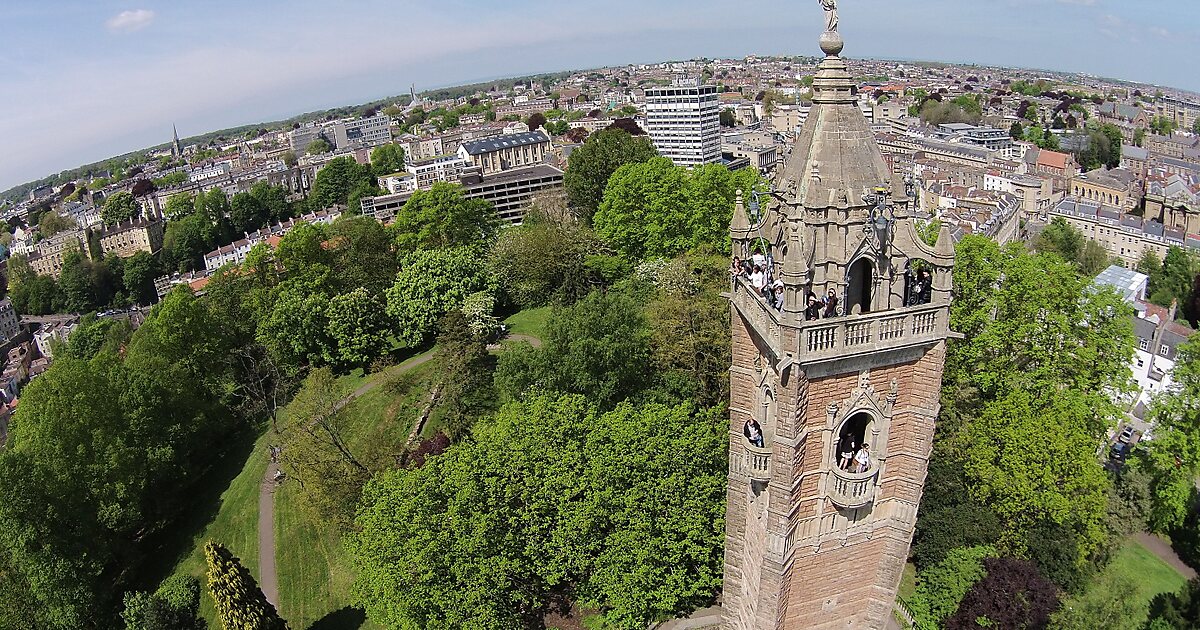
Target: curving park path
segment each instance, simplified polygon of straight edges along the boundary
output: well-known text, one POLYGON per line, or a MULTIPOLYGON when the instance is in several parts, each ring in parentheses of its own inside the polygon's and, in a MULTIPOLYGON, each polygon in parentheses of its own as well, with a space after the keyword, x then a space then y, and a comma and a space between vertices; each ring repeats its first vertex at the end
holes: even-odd
MULTIPOLYGON (((275 480, 279 468, 278 463, 272 462, 268 465, 260 484, 258 505, 259 585, 266 599, 279 609, 279 589, 276 562, 276 547, 274 521, 274 501, 275 491, 279 482, 275 480)), ((387 380, 384 375, 394 375, 404 373, 428 362, 435 356, 431 350, 407 360, 398 365, 383 371, 338 402, 334 409, 340 410, 353 401, 369 393, 387 380)), ((506 336, 503 342, 526 342, 536 348, 541 347, 542 341, 537 337, 521 334, 514 334, 506 336)), ((493 344, 487 348, 491 353, 501 350, 502 344, 493 344)))

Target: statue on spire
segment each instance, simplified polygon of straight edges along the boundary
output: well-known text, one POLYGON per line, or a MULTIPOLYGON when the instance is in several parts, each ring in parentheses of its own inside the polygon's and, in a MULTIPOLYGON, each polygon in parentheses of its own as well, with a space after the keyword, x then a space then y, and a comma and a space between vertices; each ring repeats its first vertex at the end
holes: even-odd
POLYGON ((826 18, 826 32, 838 32, 839 21, 836 4, 837 0, 818 0, 825 12, 826 18))

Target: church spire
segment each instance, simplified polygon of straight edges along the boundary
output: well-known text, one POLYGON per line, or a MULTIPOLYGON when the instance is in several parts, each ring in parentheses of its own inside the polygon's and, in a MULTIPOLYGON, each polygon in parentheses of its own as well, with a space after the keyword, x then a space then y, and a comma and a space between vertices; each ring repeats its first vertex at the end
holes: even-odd
POLYGON ((182 151, 176 125, 173 122, 172 156, 174 160, 179 160, 182 156, 182 151))

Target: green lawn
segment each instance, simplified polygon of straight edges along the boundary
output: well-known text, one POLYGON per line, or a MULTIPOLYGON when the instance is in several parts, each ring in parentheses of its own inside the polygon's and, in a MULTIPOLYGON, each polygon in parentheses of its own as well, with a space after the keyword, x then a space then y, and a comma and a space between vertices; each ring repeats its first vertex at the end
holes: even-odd
MULTIPOLYGON (((277 567, 280 586, 280 612, 295 630, 354 630, 379 628, 357 611, 349 608, 353 578, 350 559, 343 546, 340 533, 317 518, 303 506, 299 485, 284 483, 276 495, 276 517, 277 567)), ((345 408, 348 415, 344 436, 350 449, 379 468, 393 465, 397 454, 402 450, 412 426, 427 401, 435 370, 428 362, 401 374, 387 373, 372 376, 371 380, 380 379, 380 385, 345 408)))
MULTIPOLYGON (((224 543, 258 577, 258 490, 268 463, 267 447, 279 439, 264 427, 235 435, 228 440, 227 451, 214 459, 212 468, 198 484, 194 506, 159 544, 159 560, 146 568, 147 582, 141 588, 152 590, 165 577, 177 574, 195 575, 205 584, 207 567, 202 548, 207 539, 224 543)), ((375 630, 379 627, 348 606, 353 575, 339 533, 324 525, 301 507, 297 485, 284 483, 276 493, 276 550, 282 614, 294 630, 375 630)), ((349 444, 371 461, 394 461, 426 401, 436 372, 430 363, 402 371, 400 365, 374 375, 358 370, 339 379, 339 390, 348 394, 373 381, 381 384, 346 408, 350 416, 346 437, 349 444)), ((221 628, 206 590, 202 595, 202 613, 210 628, 221 628)), ((398 353, 400 361, 416 362, 430 350, 424 348, 398 353)))
POLYGON ((542 338, 553 307, 547 307, 527 309, 514 314, 504 321, 509 327, 511 333, 529 335, 542 338))
MULTIPOLYGON (((175 563, 167 575, 190 574, 199 578, 203 587, 206 583, 207 565, 203 555, 203 544, 210 539, 226 545, 257 578, 258 571, 258 550, 257 535, 258 513, 258 490, 268 462, 267 447, 271 440, 270 431, 257 435, 245 434, 231 438, 230 451, 226 458, 236 458, 226 463, 218 461, 209 475, 208 490, 199 489, 192 513, 187 515, 177 529, 179 536, 173 547, 186 550, 181 556, 164 555, 163 560, 175 563), (212 493, 212 499, 205 497, 207 493, 212 493)), ((201 606, 202 613, 210 628, 221 628, 206 588, 202 593, 201 606)))
POLYGON ((1177 591, 1186 584, 1186 578, 1135 540, 1130 540, 1117 554, 1106 571, 1127 575, 1138 585, 1135 597, 1148 602, 1157 594, 1177 591))
POLYGON ((1091 605, 1111 599, 1115 588, 1123 588, 1125 584, 1132 585, 1133 591, 1125 595, 1127 603, 1136 603, 1140 609, 1130 619, 1121 619, 1121 627, 1141 627, 1147 618, 1149 602, 1158 594, 1178 591, 1186 582, 1186 578, 1168 564, 1157 557, 1135 539, 1129 539, 1102 573, 1094 577, 1083 593, 1065 602, 1063 606, 1091 605))

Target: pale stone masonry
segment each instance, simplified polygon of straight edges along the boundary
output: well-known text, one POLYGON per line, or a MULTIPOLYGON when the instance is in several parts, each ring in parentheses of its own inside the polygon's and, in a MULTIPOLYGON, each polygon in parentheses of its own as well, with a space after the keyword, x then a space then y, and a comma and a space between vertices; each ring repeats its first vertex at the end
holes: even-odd
POLYGON ((944 227, 934 248, 925 244, 917 234, 903 182, 891 174, 855 101, 852 79, 840 57, 841 39, 828 31, 821 41, 827 55, 815 77, 813 107, 771 195, 758 199, 765 212, 753 225, 740 198, 731 230, 735 253, 746 257, 756 245, 767 244, 785 292, 781 309, 771 306, 742 278, 734 278, 731 291, 732 339, 729 472, 723 603, 725 629, 762 630, 829 628, 883 629, 892 615, 897 589, 910 546, 932 443, 947 338, 953 256, 952 236, 944 227), (870 446, 871 460, 865 472, 849 472, 838 467, 838 453, 850 439, 870 446), (831 289, 843 308, 837 316, 806 321, 804 310, 809 291, 823 297, 831 289), (745 422, 752 417, 761 425, 765 448, 756 448, 742 435, 745 422), (915 270, 932 273, 931 289, 915 291, 915 270))

